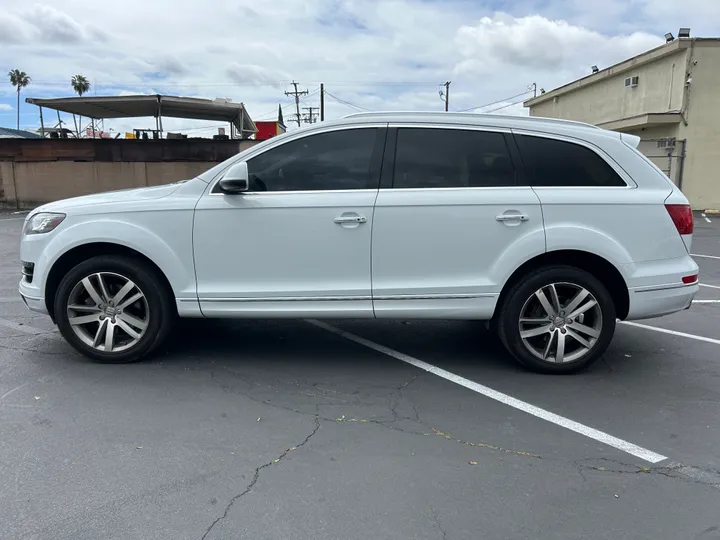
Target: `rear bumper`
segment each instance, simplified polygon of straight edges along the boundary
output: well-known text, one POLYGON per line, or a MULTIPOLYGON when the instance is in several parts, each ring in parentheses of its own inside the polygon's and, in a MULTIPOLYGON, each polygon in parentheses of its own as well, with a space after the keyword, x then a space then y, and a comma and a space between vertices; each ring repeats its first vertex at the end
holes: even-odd
POLYGON ((670 288, 647 290, 629 290, 630 298, 629 313, 625 320, 644 319, 658 317, 686 309, 690 307, 693 299, 699 290, 699 286, 696 282, 695 284, 677 286, 670 288))

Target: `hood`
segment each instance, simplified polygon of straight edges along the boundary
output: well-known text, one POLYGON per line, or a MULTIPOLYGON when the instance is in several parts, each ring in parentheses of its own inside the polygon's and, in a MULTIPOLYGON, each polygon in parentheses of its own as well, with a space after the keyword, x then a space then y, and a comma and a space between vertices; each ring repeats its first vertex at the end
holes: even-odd
POLYGON ((100 193, 60 200, 40 206, 29 214, 33 214, 41 211, 54 212, 52 211, 65 212, 89 206, 95 207, 99 205, 112 204, 124 202, 163 198, 171 194, 179 188, 181 183, 175 183, 166 185, 138 188, 134 188, 100 193))

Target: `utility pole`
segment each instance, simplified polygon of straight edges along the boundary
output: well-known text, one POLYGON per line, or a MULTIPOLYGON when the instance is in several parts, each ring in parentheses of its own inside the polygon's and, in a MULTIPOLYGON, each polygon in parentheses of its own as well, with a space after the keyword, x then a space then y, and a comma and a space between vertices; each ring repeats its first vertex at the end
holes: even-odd
POLYGON ((440 90, 439 94, 442 100, 444 97, 445 107, 445 108, 446 113, 449 109, 449 87, 451 83, 451 81, 447 81, 441 86, 445 86, 445 91, 440 90))
POLYGON ((306 107, 302 109, 306 111, 307 109, 308 113, 304 118, 304 122, 307 123, 311 124, 316 122, 317 120, 317 116, 318 116, 317 112, 313 113, 313 111, 318 111, 319 109, 318 107, 314 107, 310 106, 312 107, 306 107))
POLYGON ((296 120, 299 128, 301 125, 301 117, 299 105, 300 96, 309 94, 307 89, 303 91, 298 91, 298 83, 294 81, 292 83, 294 87, 294 91, 290 92, 286 91, 285 94, 287 96, 293 96, 295 100, 296 108, 296 120))
POLYGON ((320 121, 323 122, 325 118, 325 106, 324 93, 325 95, 324 88, 324 83, 320 83, 320 121))
POLYGON ((534 97, 537 97, 537 84, 538 83, 535 82, 531 83, 530 88, 531 86, 533 91, 534 97))

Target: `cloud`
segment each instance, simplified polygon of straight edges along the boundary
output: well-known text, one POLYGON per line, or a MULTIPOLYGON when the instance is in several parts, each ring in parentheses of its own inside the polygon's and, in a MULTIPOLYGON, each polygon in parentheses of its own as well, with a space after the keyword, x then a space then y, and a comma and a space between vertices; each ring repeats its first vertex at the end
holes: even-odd
POLYGON ((14 107, 9 104, 5 103, 0 103, 0 111, 13 111, 14 109, 14 107))
POLYGON ((226 73, 229 78, 238 83, 261 86, 265 85, 278 87, 289 81, 291 77, 288 73, 275 69, 263 67, 258 65, 233 63, 227 68, 226 73))
POLYGON ((504 13, 497 13, 492 17, 483 17, 476 25, 459 27, 455 39, 460 53, 465 59, 456 66, 456 73, 484 73, 499 69, 523 68, 537 70, 550 70, 579 66, 587 67, 591 64, 606 65, 614 63, 664 43, 660 37, 643 32, 636 32, 629 35, 608 36, 581 26, 573 25, 563 20, 551 20, 540 15, 532 15, 516 18, 504 13))
POLYGON ((108 37, 106 33, 94 25, 84 25, 79 23, 67 14, 48 5, 37 4, 29 9, 0 13, 0 43, 16 44, 31 42, 41 42, 59 44, 71 44, 86 41, 106 41, 108 37))
MULTIPOLYGON (((605 0, 597 6, 584 0, 481 0, 272 0, 213 0, 211 10, 207 2, 179 2, 171 0, 73 1, 0 0, 0 75, 12 68, 24 69, 33 79, 23 96, 49 97, 71 95, 70 76, 80 72, 92 82, 92 93, 114 95, 124 92, 231 98, 245 104, 252 117, 275 117, 279 103, 284 106, 286 121, 294 110, 294 101, 284 95, 292 79, 311 94, 301 98, 301 107, 319 106, 319 84, 351 106, 328 97, 326 118, 333 119, 355 111, 355 107, 377 110, 441 110, 445 107, 438 94, 440 83, 451 79, 450 108, 456 111, 497 101, 490 109, 516 101, 508 98, 524 91, 531 82, 548 90, 589 73, 592 64, 604 67, 662 43, 662 34, 679 26, 675 0, 605 0), (508 14, 495 14, 490 6, 502 4, 508 14)), ((692 26, 694 36, 720 35, 720 0, 683 0, 682 25, 692 26)), ((15 94, 7 82, 0 85, 0 103, 14 104, 15 94)), ((35 123, 37 115, 31 106, 21 102, 21 116, 35 123)), ((525 114, 521 105, 510 105, 496 113, 525 114)), ((131 125, 143 126, 147 120, 132 120, 131 125)), ((106 121, 106 125, 120 125, 120 121, 106 121)))

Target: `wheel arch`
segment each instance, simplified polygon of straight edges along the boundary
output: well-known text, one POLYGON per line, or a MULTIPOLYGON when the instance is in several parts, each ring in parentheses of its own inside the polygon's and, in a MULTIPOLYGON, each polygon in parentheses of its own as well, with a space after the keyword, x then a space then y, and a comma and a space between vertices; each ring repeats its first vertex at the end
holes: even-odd
POLYGON ((174 297, 173 290, 167 277, 157 264, 144 254, 134 249, 124 245, 110 242, 93 242, 76 246, 64 253, 54 262, 48 273, 45 283, 45 302, 48 312, 55 321, 54 306, 55 295, 62 279, 69 270, 83 261, 99 255, 120 255, 141 261, 153 271, 165 286, 168 293, 174 297))
POLYGON ((557 265, 572 266, 588 272, 601 281, 608 291, 613 300, 618 318, 623 319, 627 317, 629 310, 629 292, 627 284, 617 267, 601 256, 581 250, 558 250, 543 253, 530 259, 517 268, 505 283, 497 302, 496 316, 513 286, 530 273, 541 268, 557 265))

